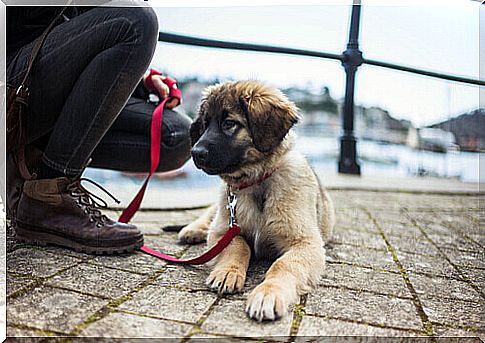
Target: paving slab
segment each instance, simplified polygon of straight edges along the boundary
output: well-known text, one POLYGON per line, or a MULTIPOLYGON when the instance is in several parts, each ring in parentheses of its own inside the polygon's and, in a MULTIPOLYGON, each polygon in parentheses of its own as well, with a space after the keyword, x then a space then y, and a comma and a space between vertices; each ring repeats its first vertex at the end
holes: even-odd
POLYGON ((255 337, 284 336, 288 336, 290 332, 292 317, 291 312, 279 320, 272 322, 264 322, 260 323, 249 318, 244 311, 246 304, 244 300, 231 300, 223 298, 212 310, 210 314, 201 327, 204 332, 211 333, 216 333, 240 337, 255 337))
POLYGON ((78 325, 82 323, 88 316, 107 304, 107 301, 94 297, 65 290, 56 289, 48 287, 40 287, 10 301, 7 307, 7 322, 10 324, 28 324, 30 327, 42 330, 49 330, 57 332, 69 333, 78 325))
POLYGON ((424 235, 420 234, 415 234, 417 235, 403 237, 390 235, 386 235, 386 237, 391 246, 397 251, 407 252, 413 254, 418 254, 436 256, 440 256, 440 252, 424 235))
POLYGON ((76 258, 80 260, 87 261, 95 257, 93 255, 81 252, 77 252, 71 249, 67 249, 59 246, 45 246, 43 247, 36 247, 36 249, 39 249, 43 251, 57 255, 61 257, 68 256, 76 258))
POLYGON ((459 268, 460 272, 462 273, 464 278, 465 278, 479 288, 482 289, 485 287, 485 272, 483 269, 465 268, 459 268))
MULTIPOLYGON (((483 229, 480 225, 480 220, 477 212, 473 211, 476 209, 462 208, 458 211, 446 212, 440 213, 441 220, 449 225, 454 229, 465 233, 483 233, 483 229)), ((478 204, 478 210, 480 210, 480 204, 478 204)))
POLYGON ((81 260, 67 256, 60 256, 35 248, 21 248, 12 252, 7 255, 7 272, 13 274, 20 274, 38 277, 48 277, 66 268, 71 267, 79 263, 81 260))
POLYGON ((27 277, 16 277, 8 275, 7 274, 6 285, 6 295, 8 296, 20 290, 32 285, 32 284, 36 281, 32 279, 27 277))
POLYGON ((181 289, 169 287, 163 287, 156 285, 149 285, 133 296, 133 298, 121 304, 118 309, 144 315, 155 316, 159 318, 171 320, 176 320, 194 323, 208 310, 209 306, 213 304, 217 297, 216 295, 210 292, 191 292, 181 289))
POLYGON ((422 330, 422 324, 420 318, 412 301, 408 299, 403 299, 385 295, 378 295, 362 291, 361 292, 339 288, 327 287, 320 287, 309 295, 306 304, 306 314, 319 314, 337 319, 347 320, 360 322, 382 326, 405 329, 418 330, 422 330))
MULTIPOLYGON (((468 238, 483 248, 485 248, 485 235, 481 233, 472 233, 467 235, 468 238)), ((482 224, 480 224, 485 226, 485 223, 482 224)))
POLYGON ((10 341, 14 341, 23 342, 27 343, 34 342, 44 342, 49 341, 42 338, 42 337, 46 337, 59 336, 59 335, 40 330, 31 330, 23 328, 22 329, 10 326, 7 326, 6 331, 7 341, 12 342, 10 341))
POLYGON ((409 291, 406 286, 402 276, 398 273, 378 271, 368 268, 362 268, 344 264, 339 264, 327 263, 325 269, 320 285, 324 286, 339 287, 345 287, 360 291, 362 290, 384 294, 392 295, 400 297, 411 298, 409 291))
POLYGON ((450 261, 456 265, 469 268, 476 268, 485 269, 485 255, 484 250, 478 251, 463 251, 452 249, 443 249, 442 251, 450 260, 450 261))
POLYGON ((344 262, 353 263, 366 266, 398 272, 397 268, 391 254, 387 251, 377 250, 343 244, 330 244, 326 246, 327 252, 327 260, 334 262, 344 262))
POLYGON ((374 213, 373 215, 380 227, 384 233, 388 238, 394 236, 406 239, 415 239, 423 237, 423 236, 419 228, 418 228, 408 221, 404 217, 398 220, 394 221, 389 221, 381 219, 381 213, 377 214, 374 213))
POLYGON ((144 236, 144 245, 145 245, 155 250, 171 255, 177 255, 181 254, 184 250, 188 248, 188 245, 180 244, 178 240, 174 234, 168 234, 170 235, 150 236, 144 236))
POLYGON ((447 236, 455 234, 455 233, 449 226, 445 225, 435 218, 433 218, 437 215, 433 212, 427 212, 416 211, 412 212, 408 212, 408 214, 406 217, 410 219, 410 222, 415 221, 413 225, 417 225, 418 232, 422 231, 427 234, 430 235, 434 234, 447 236))
POLYGON ((363 231, 348 229, 343 229, 338 227, 334 229, 332 236, 331 241, 335 243, 354 245, 380 250, 387 250, 385 242, 380 234, 363 231))
POLYGON ((129 292, 141 283, 146 277, 141 275, 108 268, 96 265, 85 264, 81 264, 57 275, 45 283, 48 285, 55 286, 82 292, 112 299, 117 298, 129 292))
POLYGON ((352 207, 348 208, 340 208, 336 210, 336 222, 335 224, 336 228, 342 228, 367 231, 378 233, 378 231, 373 221, 369 217, 367 213, 359 208, 352 207))
POLYGON ((399 330, 376 326, 375 325, 363 324, 332 319, 310 316, 303 316, 298 332, 298 336, 305 336, 309 337, 314 336, 362 336, 385 337, 413 337, 420 336, 419 332, 407 330, 399 330))
MULTIPOLYGON (((450 327, 437 324, 433 324, 433 328, 436 336, 440 337, 464 337, 471 338, 468 340, 461 340, 458 342, 472 342, 483 341, 485 337, 485 331, 480 331, 472 329, 463 329, 450 327)), ((446 342, 444 339, 442 342, 446 342)))
POLYGON ((116 312, 109 314, 105 317, 95 322, 86 329, 81 332, 80 336, 85 337, 98 337, 121 338, 127 339, 130 338, 150 338, 150 340, 160 338, 166 339, 173 338, 181 338, 187 335, 193 326, 184 323, 180 323, 123 313, 116 312))
POLYGON ((414 254, 400 251, 396 251, 399 260, 402 265, 408 272, 426 274, 445 277, 450 277, 460 279, 460 275, 456 269, 445 259, 441 257, 429 256, 418 254, 414 254))
POLYGON ((168 264, 163 272, 154 283, 154 285, 162 287, 174 287, 187 290, 198 290, 209 291, 209 287, 205 283, 206 278, 209 276, 210 270, 204 266, 190 266, 174 265, 168 264))
POLYGON ((445 249, 468 252, 466 251, 478 252, 483 251, 483 248, 476 242, 472 239, 462 234, 452 232, 448 234, 439 234, 435 232, 431 232, 427 234, 427 235, 430 240, 440 248, 445 249))
POLYGON ((433 276, 434 277, 409 273, 409 278, 415 290, 420 298, 434 298, 449 299, 456 300, 454 299, 479 302, 481 298, 477 291, 466 282, 449 278, 433 276))
POLYGON ((421 301, 425 312, 429 318, 429 320, 435 323, 453 326, 458 326, 468 328, 475 330, 485 330, 485 326, 483 320, 483 311, 485 304, 484 302, 473 302, 458 300, 447 300, 445 301, 439 297, 435 297, 431 298, 422 298, 421 301))
POLYGON ((147 274, 160 270, 166 265, 166 262, 162 260, 154 258, 144 253, 138 251, 134 253, 115 256, 97 256, 90 260, 90 263, 92 263, 108 267, 120 269, 136 273, 147 274))
MULTIPOLYGON (((234 337, 228 336, 221 334, 209 334, 201 331, 192 335, 188 341, 188 342, 193 343, 208 343, 217 341, 226 342, 252 342, 259 341, 254 338, 234 337)), ((280 337, 276 337, 272 336, 270 342, 286 342, 289 337, 284 337, 284 339, 280 337)))
MULTIPOLYGON (((208 250, 208 247, 206 242, 196 244, 192 245, 185 245, 188 249, 184 252, 183 259, 188 259, 197 257, 204 253, 208 250)), ((176 240, 179 238, 175 237, 174 239, 176 240)), ((209 266, 203 265, 201 265, 207 267, 209 266)))

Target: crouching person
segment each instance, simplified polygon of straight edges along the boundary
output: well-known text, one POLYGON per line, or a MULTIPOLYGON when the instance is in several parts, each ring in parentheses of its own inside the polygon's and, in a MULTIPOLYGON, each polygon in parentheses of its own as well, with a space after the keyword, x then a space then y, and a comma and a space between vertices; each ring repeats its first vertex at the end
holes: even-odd
MULTIPOLYGON (((155 106, 147 101, 150 93, 156 93, 161 98, 168 96, 169 90, 163 82, 164 76, 146 72, 157 44, 158 22, 154 11, 149 7, 130 8, 118 7, 66 7, 45 40, 35 61, 28 80, 30 95, 23 130, 27 147, 25 161, 19 160, 18 148, 7 154, 7 216, 14 224, 17 237, 21 240, 36 244, 54 244, 89 253, 117 253, 133 251, 143 245, 143 235, 136 226, 118 222, 108 218, 100 212, 99 207, 104 204, 83 187, 81 176, 86 166, 133 172, 147 172, 150 167, 150 132, 151 116, 155 106)), ((22 82, 33 50, 45 29, 63 8, 56 7, 9 7, 7 9, 7 82, 15 87, 22 82)), ((158 172, 178 168, 188 160, 190 153, 189 132, 190 118, 171 110, 180 102, 175 99, 168 103, 163 114, 161 152, 158 172)))

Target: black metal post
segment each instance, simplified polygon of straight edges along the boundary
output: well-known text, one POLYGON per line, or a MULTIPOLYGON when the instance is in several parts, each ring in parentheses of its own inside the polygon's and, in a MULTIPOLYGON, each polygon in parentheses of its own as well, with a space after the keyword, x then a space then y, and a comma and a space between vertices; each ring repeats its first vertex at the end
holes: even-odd
POLYGON ((354 119, 354 100, 355 74, 358 68, 363 62, 362 53, 359 49, 358 42, 361 6, 359 0, 358 3, 352 6, 352 10, 349 37, 347 48, 342 55, 342 63, 345 69, 346 75, 346 83, 345 98, 343 106, 343 135, 341 136, 340 155, 340 159, 338 165, 338 169, 339 173, 354 174, 360 175, 360 167, 357 161, 356 139, 353 133, 354 119))

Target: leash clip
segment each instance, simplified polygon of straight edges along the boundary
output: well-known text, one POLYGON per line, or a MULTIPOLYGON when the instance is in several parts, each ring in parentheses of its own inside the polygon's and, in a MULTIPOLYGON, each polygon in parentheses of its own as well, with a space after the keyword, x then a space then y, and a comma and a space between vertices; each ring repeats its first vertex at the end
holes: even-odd
POLYGON ((236 218, 236 214, 237 196, 232 191, 230 187, 228 190, 228 194, 227 198, 228 204, 226 207, 229 211, 230 217, 229 224, 231 228, 237 223, 236 218))

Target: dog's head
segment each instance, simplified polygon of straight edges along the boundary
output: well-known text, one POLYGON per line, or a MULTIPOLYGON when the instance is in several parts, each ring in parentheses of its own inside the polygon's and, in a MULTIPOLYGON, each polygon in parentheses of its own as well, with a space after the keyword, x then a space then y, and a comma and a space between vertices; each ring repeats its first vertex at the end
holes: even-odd
POLYGON ((246 165, 253 164, 273 153, 285 137, 290 129, 298 120, 297 107, 278 90, 271 88, 257 81, 240 81, 238 82, 228 82, 208 87, 204 93, 198 115, 190 129, 193 159, 196 166, 211 175, 229 174, 237 171, 246 165))

